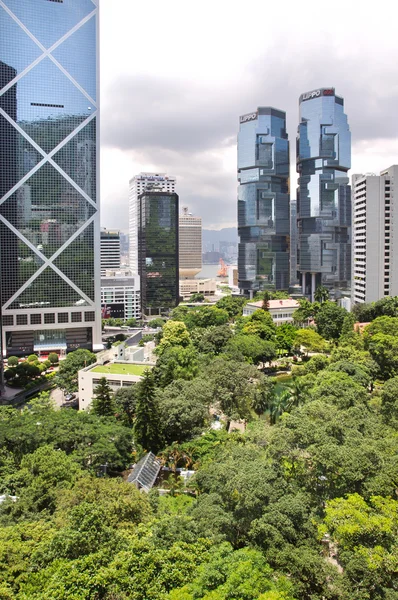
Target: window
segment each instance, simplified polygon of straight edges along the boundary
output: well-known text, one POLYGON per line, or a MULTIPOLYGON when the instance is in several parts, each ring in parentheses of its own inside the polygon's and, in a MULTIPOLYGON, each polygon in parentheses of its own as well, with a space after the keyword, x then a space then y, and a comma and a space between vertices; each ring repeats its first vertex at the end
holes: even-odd
MULTIPOLYGON (((12 326, 13 324, 13 316, 11 315, 3 315, 2 320, 3 327, 4 326, 12 326)), ((17 315, 17 324, 18 322, 18 316, 25 316, 26 318, 26 315, 17 315)))
POLYGON ((95 320, 95 312, 93 311, 88 311, 90 312, 85 312, 85 322, 94 322, 95 320))
POLYGON ((74 322, 81 322, 82 320, 82 313, 80 312, 75 312, 71 313, 71 321, 74 322))
POLYGON ((19 325, 27 325, 28 323, 28 316, 25 314, 18 314, 16 318, 16 324, 19 325))
POLYGON ((268 169, 274 169, 273 160, 273 144, 266 141, 267 140, 266 136, 257 135, 256 146, 256 159, 260 164, 268 169))
POLYGON ((44 315, 44 323, 47 324, 51 324, 55 323, 55 314, 53 313, 48 313, 44 315))
POLYGON ((30 317, 30 323, 33 324, 41 324, 42 320, 41 319, 41 314, 31 314, 30 317))
POLYGON ((68 313, 62 312, 64 313, 58 313, 58 323, 68 323, 69 319, 68 318, 68 313))

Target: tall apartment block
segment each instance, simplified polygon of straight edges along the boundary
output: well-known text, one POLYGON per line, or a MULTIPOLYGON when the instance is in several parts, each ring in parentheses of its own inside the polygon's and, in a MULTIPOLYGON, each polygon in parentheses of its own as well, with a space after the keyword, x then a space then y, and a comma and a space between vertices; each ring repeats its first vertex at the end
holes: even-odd
POLYGON ((322 285, 329 289, 332 296, 338 297, 340 292, 349 288, 351 277, 351 194, 347 173, 351 165, 351 136, 344 108, 343 98, 336 96, 334 88, 321 88, 301 95, 299 100, 300 110, 300 123, 298 127, 297 148, 297 170, 299 174, 297 197, 298 241, 297 268, 300 273, 303 293, 313 299, 316 287, 322 285))
POLYGON ((188 207, 183 207, 182 215, 179 218, 179 274, 181 279, 185 279, 192 278, 202 270, 202 218, 195 216, 188 212, 188 207))
POLYGON ((177 193, 147 191, 139 196, 138 255, 138 264, 141 286, 141 311, 143 315, 155 315, 166 314, 179 303, 179 253, 178 249, 179 209, 179 199, 177 193))
POLYGON ((138 273, 138 237, 139 215, 139 204, 138 199, 140 195, 146 191, 162 191, 170 193, 175 193, 176 178, 163 173, 146 173, 142 172, 131 179, 129 183, 129 264, 130 268, 134 273, 138 273))
POLYGON ((100 252, 101 272, 101 276, 104 276, 107 269, 114 270, 120 269, 121 265, 121 246, 120 231, 101 229, 100 240, 100 252))
POLYGON ((35 0, 1 0, 0 8, 0 233, 2 344, 3 354, 18 355, 56 351, 62 353, 78 348, 101 349, 100 280, 100 244, 98 176, 97 164, 98 156, 97 122, 98 114, 98 0, 39 1, 35 0))
POLYGON ((398 233, 393 225, 398 222, 398 164, 381 172, 379 176, 372 174, 356 174, 352 176, 352 230, 352 256, 353 274, 351 294, 352 303, 360 303, 376 301, 386 296, 398 296, 398 233))
POLYGON ((259 107, 256 111, 240 117, 240 127, 238 137, 238 232, 240 240, 238 254, 238 267, 239 287, 243 292, 252 296, 256 291, 264 289, 275 290, 287 290, 289 286, 289 233, 290 227, 289 204, 289 144, 286 129, 286 117, 285 112, 269 107, 259 107))

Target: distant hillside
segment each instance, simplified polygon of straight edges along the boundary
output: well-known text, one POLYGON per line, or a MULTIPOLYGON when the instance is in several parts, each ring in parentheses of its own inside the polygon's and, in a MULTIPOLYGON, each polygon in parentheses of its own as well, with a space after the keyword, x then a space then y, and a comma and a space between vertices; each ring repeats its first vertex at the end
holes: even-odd
POLYGON ((228 228, 223 228, 219 230, 211 230, 203 229, 202 233, 203 243, 217 244, 221 241, 225 241, 233 243, 238 243, 238 239, 237 228, 233 227, 228 228))

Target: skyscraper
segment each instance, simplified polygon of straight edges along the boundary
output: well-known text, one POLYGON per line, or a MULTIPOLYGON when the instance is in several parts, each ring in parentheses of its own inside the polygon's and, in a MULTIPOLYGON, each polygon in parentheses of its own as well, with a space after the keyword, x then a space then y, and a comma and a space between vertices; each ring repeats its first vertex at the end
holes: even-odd
POLYGON ((353 274, 351 294, 352 303, 360 303, 376 301, 386 296, 398 296, 398 233, 394 225, 398 219, 398 164, 383 171, 379 176, 372 174, 361 175, 357 174, 352 176, 352 207, 353 211, 352 220, 353 237, 352 244, 352 264, 353 274))
POLYGON ((129 264, 130 268, 134 273, 138 273, 138 233, 139 211, 139 203, 138 198, 145 190, 162 191, 170 193, 175 192, 176 181, 175 177, 169 176, 164 173, 146 173, 142 172, 131 179, 129 183, 129 264))
POLYGON ((99 216, 97 174, 97 139, 98 9, 98 0, 22 0, 1 0, 0 5, 0 180, 0 209, 1 299, 4 353, 20 355, 32 352, 66 351, 81 347, 93 349, 101 349, 99 234, 99 216))
POLYGON ((252 296, 254 292, 264 289, 275 290, 289 289, 289 231, 290 227, 289 204, 289 144, 286 129, 286 116, 284 112, 270 107, 260 107, 254 112, 240 117, 240 127, 238 137, 238 233, 240 238, 238 262, 239 288, 252 296))
POLYGON ((298 243, 297 268, 300 273, 303 293, 313 298, 316 288, 320 285, 327 287, 335 296, 340 290, 349 288, 351 276, 351 204, 349 180, 347 174, 351 164, 351 136, 344 108, 343 98, 336 96, 334 88, 322 88, 301 95, 299 100, 300 108, 300 122, 298 127, 297 148, 297 170, 299 174, 297 197, 298 243))
POLYGON ((141 287, 141 299, 142 313, 148 315, 156 315, 166 313, 179 304, 179 263, 178 240, 179 210, 179 199, 176 193, 146 191, 139 196, 138 258, 138 262, 141 287))
POLYGON ((114 270, 120 269, 121 265, 121 248, 120 231, 109 230, 105 229, 101 229, 100 240, 101 273, 101 276, 104 276, 107 269, 114 270))
POLYGON ((183 212, 179 219, 179 272, 180 278, 188 278, 193 277, 201 271, 202 267, 202 218, 195 216, 188 212, 188 208, 183 206, 183 212))

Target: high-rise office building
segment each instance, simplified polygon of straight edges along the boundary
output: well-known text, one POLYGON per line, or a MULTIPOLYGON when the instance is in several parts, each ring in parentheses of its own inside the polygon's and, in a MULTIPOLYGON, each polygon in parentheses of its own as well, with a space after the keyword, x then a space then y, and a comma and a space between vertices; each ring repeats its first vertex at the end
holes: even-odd
POLYGON ((178 246, 179 212, 179 199, 177 193, 147 191, 139 196, 138 258, 138 263, 141 286, 141 299, 142 313, 146 315, 156 315, 166 313, 179 304, 179 258, 178 246))
POLYGON ((44 1, 32 0, 3 0, 0 4, 0 206, 1 301, 3 353, 19 355, 54 350, 62 352, 80 348, 101 349, 99 230, 97 148, 98 10, 98 2, 93 0, 44 1))
POLYGON ((101 229, 100 245, 101 276, 104 276, 107 269, 114 270, 120 269, 121 265, 121 246, 120 231, 101 229))
POLYGON ((338 296, 340 291, 349 288, 351 277, 351 204, 349 180, 347 174, 351 164, 351 136, 344 108, 343 98, 336 96, 334 88, 321 88, 301 95, 299 100, 300 108, 300 122, 298 127, 297 148, 297 170, 299 174, 297 197, 298 241, 297 268, 300 273, 303 293, 313 299, 316 288, 321 285, 329 289, 332 295, 338 296))
POLYGON ((192 278, 202 270, 202 218, 195 216, 188 212, 188 208, 183 206, 183 211, 179 218, 179 274, 181 279, 192 278))
POLYGON ((175 193, 176 178, 163 173, 146 173, 142 172, 131 179, 129 183, 129 264, 130 268, 134 273, 138 273, 138 233, 139 211, 139 204, 138 200, 139 196, 147 190, 158 191, 164 191, 170 193, 175 193))
POLYGON ((351 293, 352 304, 376 301, 386 296, 398 296, 398 234, 393 224, 398 221, 398 164, 381 172, 379 176, 372 174, 356 174, 352 176, 352 265, 353 273, 351 293))
POLYGON ((298 282, 297 273, 297 203, 296 199, 290 199, 290 284, 295 286, 298 282))
POLYGON ((256 291, 264 289, 275 290, 287 290, 289 285, 289 231, 290 227, 289 204, 289 144, 286 129, 286 116, 284 112, 270 107, 260 107, 254 112, 240 117, 240 127, 238 137, 238 232, 240 239, 238 254, 239 287, 244 292, 253 295, 256 291))

